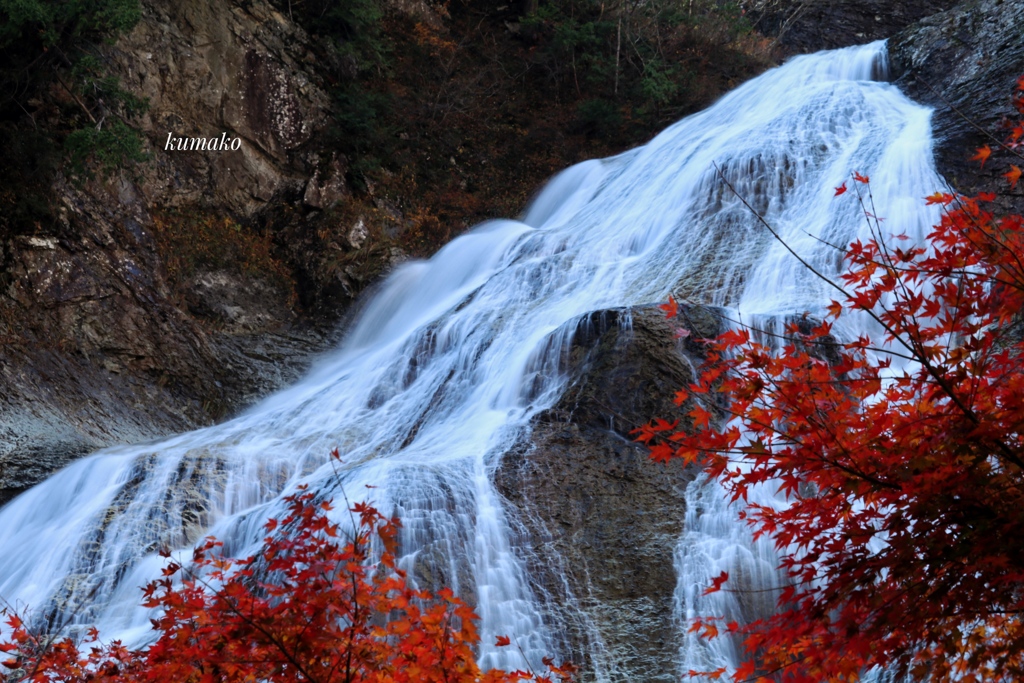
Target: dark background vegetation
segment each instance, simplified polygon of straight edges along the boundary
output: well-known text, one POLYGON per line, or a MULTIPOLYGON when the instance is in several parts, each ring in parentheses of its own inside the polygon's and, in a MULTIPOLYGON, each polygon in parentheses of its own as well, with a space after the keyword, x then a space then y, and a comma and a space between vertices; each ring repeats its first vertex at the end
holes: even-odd
MULTIPOLYGON (((767 66, 766 41, 754 35, 739 5, 705 0, 661 0, 641 3, 568 0, 509 2, 458 0, 424 5, 422 14, 395 11, 380 0, 277 0, 277 6, 311 33, 317 61, 327 68, 334 120, 317 144, 346 156, 349 182, 358 194, 372 188, 395 199, 396 209, 416 223, 401 245, 413 254, 428 254, 464 227, 489 216, 514 215, 542 179, 574 161, 621 151, 648 138, 666 124, 711 102, 718 94, 767 66)), ((139 0, 0 0, 0 141, 7 161, 0 171, 0 236, 31 233, 52 223, 50 188, 57 173, 80 179, 148 163, 131 117, 147 105, 121 88, 108 66, 103 48, 139 21, 139 0)))

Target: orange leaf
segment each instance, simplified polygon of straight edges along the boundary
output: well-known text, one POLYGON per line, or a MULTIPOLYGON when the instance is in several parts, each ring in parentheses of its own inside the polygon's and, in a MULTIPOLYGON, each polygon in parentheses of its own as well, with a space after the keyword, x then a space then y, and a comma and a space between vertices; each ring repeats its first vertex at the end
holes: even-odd
POLYGON ((988 144, 976 150, 976 155, 969 160, 974 161, 980 161, 980 167, 983 168, 985 163, 991 155, 992 151, 988 144))
POLYGON ((756 668, 754 662, 750 660, 746 660, 736 670, 733 676, 734 681, 742 681, 748 678, 752 678, 754 676, 756 668))
POLYGON ((666 312, 666 318, 672 318, 676 316, 678 311, 678 304, 672 295, 669 295, 667 304, 660 304, 659 307, 666 312))
POLYGON ((948 193, 937 192, 926 197, 926 205, 931 205, 938 204, 947 205, 951 203, 954 199, 953 195, 948 193))
POLYGON ((710 423, 711 414, 700 406, 699 405, 694 407, 695 408, 688 413, 693 419, 694 428, 701 428, 706 429, 709 427, 710 423))
POLYGON ((835 188, 835 192, 834 196, 839 196, 843 194, 847 191, 847 187, 845 182, 840 186, 835 188))
POLYGON ((704 594, 705 595, 720 591, 723 584, 728 580, 729 576, 728 572, 723 571, 719 576, 713 579, 711 586, 705 589, 704 594))
POLYGON ((1010 183, 1011 189, 1014 189, 1022 174, 1021 169, 1015 165, 1011 165, 1011 170, 1003 175, 1005 176, 1010 183))
POLYGON ((504 647, 510 645, 510 639, 508 636, 500 635, 496 637, 495 647, 504 647))

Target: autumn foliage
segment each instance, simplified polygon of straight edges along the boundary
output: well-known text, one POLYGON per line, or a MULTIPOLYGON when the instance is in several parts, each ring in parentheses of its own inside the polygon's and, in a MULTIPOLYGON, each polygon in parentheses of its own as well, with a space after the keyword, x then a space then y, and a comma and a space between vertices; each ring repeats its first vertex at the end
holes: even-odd
MULTIPOLYGON (((1024 303, 1024 219, 1018 215, 995 216, 988 208, 996 195, 969 197, 940 193, 926 199, 944 210, 925 247, 912 245, 902 236, 886 236, 871 204, 869 178, 854 174, 851 192, 838 187, 835 201, 860 201, 875 238, 851 244, 845 252, 846 273, 833 283, 837 295, 823 320, 793 321, 780 338, 736 327, 708 343, 710 358, 700 378, 675 397, 694 422, 692 430, 661 419, 639 431, 656 460, 697 463, 724 485, 757 535, 772 537, 782 559, 777 615, 751 624, 726 623, 708 614, 691 625, 706 637, 728 632, 743 642, 749 659, 734 671, 692 672, 700 676, 796 682, 856 681, 875 665, 913 680, 972 682, 1024 681, 1024 345, 1019 317, 1024 303), (872 321, 878 334, 840 341, 832 334, 836 320, 853 314, 872 321), (776 506, 747 503, 752 486, 776 487, 785 502, 776 506)), ((1002 149, 1016 155, 1023 131, 1016 125, 1002 149)), ((1012 192, 1021 172, 1013 164, 1006 176, 1012 192)), ((707 590, 730 590, 725 572, 707 590)), ((1024 118, 1024 77, 1014 105, 1024 118)), ((983 163, 992 152, 985 146, 976 159, 983 163)))
MULTIPOLYGON (((395 562, 396 521, 385 518, 369 504, 355 504, 350 511, 358 520, 356 537, 341 544, 342 532, 326 515, 332 507, 304 489, 286 499, 290 510, 286 518, 267 522, 267 537, 261 553, 239 562, 222 556, 220 543, 211 538, 196 548, 190 563, 168 562, 162 576, 144 589, 144 606, 154 609, 154 640, 147 648, 130 649, 118 642, 103 644, 94 628, 82 644, 70 638, 54 640, 32 632, 18 616, 10 616, 7 623, 13 632, 6 644, 0 645, 11 680, 122 683, 512 683, 519 680, 546 683, 571 680, 573 667, 544 660, 547 675, 479 669, 474 650, 479 641, 473 611, 447 588, 434 594, 411 588, 395 562), (384 552, 370 554, 375 542, 384 552)), ((509 637, 500 637, 497 646, 510 645, 509 637)))

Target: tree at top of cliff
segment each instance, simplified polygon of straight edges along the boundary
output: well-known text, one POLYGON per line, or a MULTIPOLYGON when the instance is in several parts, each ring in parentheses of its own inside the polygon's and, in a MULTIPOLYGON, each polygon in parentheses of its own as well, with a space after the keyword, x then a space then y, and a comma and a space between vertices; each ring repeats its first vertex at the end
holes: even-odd
MULTIPOLYGON (((854 681, 874 665, 915 680, 972 682, 1024 680, 1024 347, 1018 318, 1024 303, 1024 219, 1017 215, 997 216, 985 208, 996 196, 965 197, 939 193, 926 200, 945 209, 925 249, 898 238, 883 239, 883 224, 874 215, 867 178, 854 174, 852 193, 841 185, 835 201, 860 201, 876 238, 851 244, 844 255, 850 269, 834 285, 839 294, 822 322, 810 327, 791 324, 781 344, 756 341, 750 330, 736 329, 710 342, 711 360, 700 380, 679 392, 676 402, 689 408, 695 431, 661 420, 639 431, 655 459, 697 463, 724 484, 756 533, 773 538, 790 584, 779 590, 777 615, 750 624, 724 623, 709 614, 691 626, 709 638, 725 631, 743 640, 749 659, 735 671, 692 672, 716 678, 729 674, 735 680, 854 681), (836 319, 857 312, 871 317, 883 332, 880 338, 838 342, 831 334, 836 319), (776 487, 787 502, 778 508, 746 502, 752 486, 776 487), (726 397, 729 423, 713 424, 711 394, 726 397)), ((1022 136, 1017 125, 1003 150, 1013 155, 1022 136)), ((707 590, 729 590, 728 574, 722 573, 707 590)), ((1013 193, 1021 170, 1014 164, 1005 176, 1013 193)), ((1014 104, 1024 117, 1024 77, 1014 104)))
POLYGON ((66 157, 71 163, 65 175, 88 175, 89 169, 100 168, 106 172, 144 159, 139 133, 130 125, 134 116, 145 109, 147 103, 120 87, 101 45, 130 30, 142 16, 139 0, 0 0, 0 143, 5 153, 5 162, 0 168, 0 233, 8 229, 29 230, 52 219, 48 185, 66 157))
MULTIPOLYGON (((18 616, 9 616, 10 638, 0 646, 11 680, 72 683, 252 683, 494 683, 571 681, 574 668, 544 660, 545 676, 522 671, 480 670, 474 655, 479 642, 474 612, 447 588, 433 594, 411 588, 395 563, 396 524, 367 504, 355 504, 350 511, 358 520, 356 537, 341 545, 342 530, 325 516, 331 504, 317 501, 312 493, 302 491, 285 499, 290 509, 286 518, 267 522, 268 536, 259 554, 240 562, 222 556, 220 543, 211 538, 198 547, 190 563, 168 562, 162 577, 144 588, 144 606, 154 609, 154 641, 145 649, 130 649, 118 642, 102 645, 94 628, 81 646, 70 638, 54 639, 32 632, 18 616), (378 557, 371 553, 372 541, 384 547, 378 557)), ((496 646, 510 646, 511 638, 499 636, 496 646)))

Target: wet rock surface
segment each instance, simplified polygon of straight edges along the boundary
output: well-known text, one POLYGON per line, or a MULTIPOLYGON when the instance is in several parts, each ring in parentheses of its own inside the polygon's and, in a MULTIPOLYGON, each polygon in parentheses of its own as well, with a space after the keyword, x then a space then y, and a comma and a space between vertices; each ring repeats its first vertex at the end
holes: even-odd
POLYGON ((275 389, 295 380, 312 360, 312 356, 334 340, 331 334, 295 325, 290 311, 256 281, 212 273, 201 274, 195 283, 196 305, 208 308, 193 317, 175 303, 164 277, 143 203, 69 187, 63 196, 62 221, 58 235, 14 237, 4 248, 0 301, 0 458, 0 503, 79 456, 106 445, 141 441, 199 426, 230 416, 275 389))
POLYGON ((516 540, 529 560, 529 572, 568 657, 590 671, 614 672, 614 681, 676 681, 671 661, 681 625, 674 621, 672 608, 676 577, 673 555, 682 530, 686 505, 683 494, 694 474, 677 465, 667 466, 651 462, 646 448, 633 441, 630 431, 653 418, 680 416, 680 409, 670 400, 678 389, 694 379, 694 370, 702 361, 702 344, 694 340, 717 332, 719 323, 712 309, 686 308, 679 322, 666 320, 663 312, 654 307, 597 312, 580 322, 564 362, 571 381, 559 404, 535 418, 530 433, 504 458, 495 474, 496 487, 507 499, 520 535, 516 540), (586 618, 578 620, 564 608, 569 601, 581 606, 586 618), (688 338, 676 340, 675 329, 681 325, 693 331, 688 338))
POLYGON ((891 38, 889 44, 891 73, 896 84, 913 99, 935 108, 933 121, 938 169, 957 191, 969 194, 985 191, 997 192, 1000 209, 1024 212, 1024 190, 1010 192, 1002 176, 1012 163, 1021 166, 1021 160, 999 149, 993 137, 1001 141, 1009 132, 1000 126, 1002 120, 1015 114, 1010 102, 1017 78, 1024 73, 1024 0, 972 0, 931 16, 891 38), (975 149, 988 143, 993 150, 992 158, 983 168, 970 159, 975 149))

